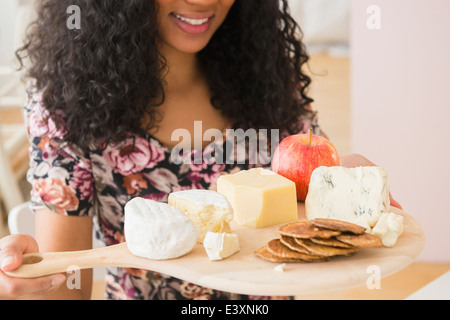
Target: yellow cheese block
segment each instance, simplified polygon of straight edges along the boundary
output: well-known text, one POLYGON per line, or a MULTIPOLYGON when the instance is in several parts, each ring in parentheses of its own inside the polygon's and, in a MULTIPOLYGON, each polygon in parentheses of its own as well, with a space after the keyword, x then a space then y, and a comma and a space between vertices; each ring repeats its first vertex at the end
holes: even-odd
POLYGON ((233 209, 235 222, 242 226, 257 228, 261 228, 273 225, 294 221, 298 219, 296 192, 296 188, 294 182, 270 170, 261 168, 246 170, 233 174, 221 176, 217 182, 217 191, 225 196, 230 203, 233 209))

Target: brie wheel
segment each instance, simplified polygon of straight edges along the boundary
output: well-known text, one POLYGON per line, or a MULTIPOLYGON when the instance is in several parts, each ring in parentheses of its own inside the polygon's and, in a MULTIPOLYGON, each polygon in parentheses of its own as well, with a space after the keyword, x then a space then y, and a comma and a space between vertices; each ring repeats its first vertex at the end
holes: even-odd
POLYGON ((133 254, 140 257, 159 260, 164 259, 173 259, 185 255, 193 249, 199 235, 199 231, 192 221, 179 210, 165 203, 162 203, 152 200, 140 198, 134 198, 125 205, 125 214, 124 229, 125 237, 129 251, 133 254))

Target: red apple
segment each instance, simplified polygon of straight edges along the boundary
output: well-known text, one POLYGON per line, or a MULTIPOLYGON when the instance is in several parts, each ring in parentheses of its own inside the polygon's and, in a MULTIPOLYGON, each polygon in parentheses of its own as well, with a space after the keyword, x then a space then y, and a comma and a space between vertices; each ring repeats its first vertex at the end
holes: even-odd
POLYGON ((281 141, 275 151, 272 161, 272 171, 281 175, 296 183, 297 197, 297 201, 305 201, 308 190, 311 174, 318 166, 339 166, 340 162, 337 150, 329 140, 323 137, 317 136, 312 134, 312 130, 307 134, 298 134, 289 136, 281 141))

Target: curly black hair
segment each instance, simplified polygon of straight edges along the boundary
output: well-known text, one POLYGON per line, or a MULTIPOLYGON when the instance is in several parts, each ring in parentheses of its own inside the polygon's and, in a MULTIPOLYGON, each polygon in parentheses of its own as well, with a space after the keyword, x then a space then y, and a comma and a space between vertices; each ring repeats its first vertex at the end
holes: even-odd
MULTIPOLYGON (((66 132, 64 139, 87 152, 94 143, 101 141, 103 145, 123 141, 130 133, 139 134, 157 126, 159 119, 158 106, 164 102, 163 84, 166 67, 164 58, 157 48, 156 39, 158 34, 156 1, 146 0, 107 0, 103 1, 81 0, 40 0, 37 7, 38 17, 29 27, 24 46, 15 51, 20 63, 26 57, 30 63, 26 76, 35 80, 36 89, 42 91, 43 104, 58 127, 66 132), (81 29, 67 29, 67 8, 71 5, 79 6, 82 13, 81 29), (148 128, 141 125, 148 116, 148 128)), ((301 41, 301 29, 290 15, 287 0, 236 0, 223 24, 203 50, 198 53, 203 71, 209 83, 212 96, 212 105, 228 118, 254 128, 275 128, 297 133, 301 128, 297 127, 299 116, 308 112, 307 107, 313 100, 306 95, 311 79, 301 70, 309 58, 304 45, 301 41)))

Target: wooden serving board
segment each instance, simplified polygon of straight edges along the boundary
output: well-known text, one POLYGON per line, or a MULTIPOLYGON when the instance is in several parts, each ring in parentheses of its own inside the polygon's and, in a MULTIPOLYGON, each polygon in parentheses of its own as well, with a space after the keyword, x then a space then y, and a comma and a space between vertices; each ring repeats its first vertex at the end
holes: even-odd
MULTIPOLYGON (((284 272, 273 270, 279 263, 268 262, 256 256, 254 252, 272 239, 279 238, 278 230, 281 225, 258 229, 244 228, 232 223, 232 232, 238 234, 241 250, 232 256, 220 261, 210 261, 202 245, 198 243, 191 252, 180 258, 169 260, 150 260, 133 256, 128 250, 125 243, 103 249, 104 257, 89 258, 89 254, 81 254, 87 263, 83 267, 92 267, 92 260, 97 260, 96 265, 109 266, 125 266, 151 270, 178 278, 195 284, 214 289, 242 294, 289 296, 320 293, 365 285, 370 278, 376 276, 386 277, 404 268, 414 261, 423 249, 425 241, 423 230, 416 220, 407 214, 393 207, 392 211, 404 216, 404 231, 393 248, 382 248, 364 249, 352 256, 335 257, 331 260, 326 262, 302 263, 286 263, 284 272)), ((304 205, 299 203, 299 219, 304 219, 304 205)))
MULTIPOLYGON (((255 256, 254 252, 272 239, 279 238, 278 230, 281 225, 258 229, 245 228, 232 224, 232 232, 238 234, 241 248, 239 252, 226 259, 218 261, 210 261, 207 256, 202 245, 197 245, 192 252, 183 257, 173 260, 151 262, 151 270, 161 272, 203 286, 219 290, 243 294, 260 295, 293 295, 310 294, 345 289, 366 284, 370 276, 374 276, 374 272, 379 270, 381 277, 385 277, 401 270, 414 261, 423 250, 425 243, 424 233, 419 223, 407 214, 393 207, 392 211, 404 216, 404 231, 393 248, 382 248, 364 249, 350 257, 335 257, 331 260, 326 262, 302 263, 286 263, 285 272, 280 272, 273 269, 280 263, 269 262, 255 256)), ((304 206, 299 205, 299 218, 304 218, 304 206)))
MULTIPOLYGON (((326 262, 302 263, 286 263, 284 272, 273 270, 279 263, 268 262, 256 256, 254 252, 272 239, 279 238, 278 230, 281 225, 258 229, 244 228, 232 223, 232 232, 238 234, 241 248, 239 252, 230 257, 220 261, 210 261, 207 256, 202 245, 198 244, 193 251, 183 257, 174 260, 158 261, 149 262, 150 269, 207 287, 219 290, 243 294, 258 295, 295 295, 319 293, 349 288, 366 284, 369 278, 379 270, 382 278, 399 271, 414 261, 424 248, 425 240, 424 233, 417 221, 407 214, 393 207, 392 212, 404 215, 404 231, 394 247, 390 248, 385 247, 381 248, 364 249, 352 256, 335 257, 331 260, 326 262)), ((299 204, 299 218, 304 218, 304 206, 299 204)))

